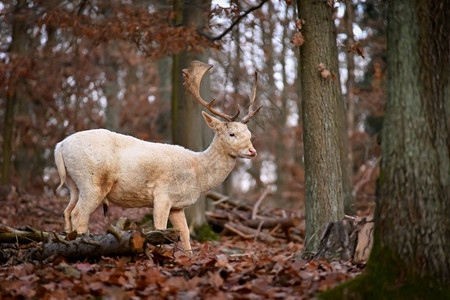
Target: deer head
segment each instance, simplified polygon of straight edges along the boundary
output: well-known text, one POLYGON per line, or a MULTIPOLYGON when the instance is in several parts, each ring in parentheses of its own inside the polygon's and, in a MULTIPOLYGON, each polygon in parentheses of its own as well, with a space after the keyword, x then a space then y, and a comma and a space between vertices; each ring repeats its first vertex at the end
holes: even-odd
POLYGON ((248 112, 239 122, 235 121, 240 113, 240 108, 238 104, 237 113, 233 116, 228 115, 214 109, 213 105, 215 98, 208 102, 202 99, 200 95, 200 84, 203 77, 206 72, 214 66, 198 61, 192 61, 190 67, 182 70, 184 75, 184 84, 187 89, 200 104, 206 108, 213 114, 226 120, 227 121, 223 122, 216 118, 204 112, 202 112, 204 118, 208 126, 216 132, 216 139, 230 156, 235 157, 248 158, 255 157, 257 153, 251 142, 251 134, 246 124, 262 107, 262 105, 255 110, 253 108, 256 98, 257 74, 255 71, 255 81, 249 107, 248 112))

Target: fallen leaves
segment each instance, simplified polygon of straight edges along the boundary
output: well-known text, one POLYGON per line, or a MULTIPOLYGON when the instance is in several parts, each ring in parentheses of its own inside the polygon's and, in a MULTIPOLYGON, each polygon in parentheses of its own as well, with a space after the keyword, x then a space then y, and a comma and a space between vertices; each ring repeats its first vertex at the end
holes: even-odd
MULTIPOLYGON (((319 292, 333 287, 359 274, 364 266, 341 261, 329 262, 325 260, 307 261, 298 258, 303 249, 303 243, 281 239, 271 244, 253 240, 244 240, 238 236, 222 236, 220 241, 201 243, 193 241, 193 254, 182 251, 174 245, 155 246, 149 245, 144 252, 130 257, 103 257, 95 259, 87 257, 83 260, 74 261, 58 258, 47 264, 34 261, 24 261, 23 253, 29 245, 21 245, 25 250, 17 249, 18 245, 8 243, 0 244, 0 299, 32 298, 55 299, 101 297, 112 295, 116 298, 159 298, 188 299, 203 298, 226 299, 234 298, 243 299, 269 299, 286 298, 305 299, 312 298, 319 292), (10 250, 19 251, 19 255, 10 261, 4 254, 10 250)), ((6 211, 0 212, 0 217, 8 221, 10 225, 27 222, 38 228, 44 227, 41 214, 42 210, 33 206, 30 201, 15 202, 25 206, 19 210, 29 212, 23 215, 15 215, 16 219, 11 219, 6 211), (35 215, 40 216, 31 219, 35 215)), ((59 204, 50 202, 48 207, 54 207, 56 211, 59 204)), ((99 221, 104 218, 99 211, 99 221)), ((259 215, 265 214, 260 210, 259 215)))
POLYGON ((194 255, 188 254, 176 249, 172 244, 159 247, 151 246, 146 256, 141 254, 132 258, 103 258, 98 261, 69 263, 61 259, 45 265, 26 263, 14 266, 4 266, 0 268, 0 295, 5 299, 19 297, 29 298, 38 295, 44 298, 56 297, 61 298, 86 297, 90 295, 100 297, 113 293, 127 298, 142 297, 187 298, 213 297, 218 299, 241 298, 251 298, 270 299, 285 297, 310 298, 320 291, 328 289, 360 273, 361 267, 347 262, 307 261, 297 258, 302 249, 302 245, 293 242, 276 246, 269 246, 260 242, 247 242, 236 237, 230 238, 224 236, 220 242, 194 243, 194 255))

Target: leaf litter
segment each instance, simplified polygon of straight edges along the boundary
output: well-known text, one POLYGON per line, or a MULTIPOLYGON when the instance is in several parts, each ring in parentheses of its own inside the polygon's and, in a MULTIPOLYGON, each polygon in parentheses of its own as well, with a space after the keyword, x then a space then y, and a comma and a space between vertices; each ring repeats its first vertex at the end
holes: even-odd
MULTIPOLYGON (((20 257, 14 261, 2 259, 1 252, 13 247, 29 247, 29 245, 0 244, 0 299, 32 298, 49 299, 68 299, 105 298, 136 299, 149 298, 182 299, 310 299, 320 292, 331 288, 360 274, 365 264, 355 264, 348 261, 304 260, 300 258, 303 248, 303 243, 282 241, 269 244, 251 239, 245 240, 238 236, 221 236, 220 241, 202 242, 193 241, 193 253, 186 253, 176 245, 147 246, 146 253, 130 257, 103 257, 99 259, 91 259, 87 257, 81 261, 68 261, 63 258, 54 259, 51 263, 32 261, 21 261, 20 257)), ((49 219, 53 219, 51 209, 62 211, 60 202, 47 203, 46 200, 32 201, 18 199, 12 208, 17 211, 27 211, 28 214, 8 215, 8 212, 0 212, 0 220, 9 226, 23 226, 27 225, 48 230, 60 230, 61 224, 47 223, 49 219), (39 206, 48 207, 49 212, 39 210, 39 206)), ((103 217, 99 212, 97 219, 103 217)))

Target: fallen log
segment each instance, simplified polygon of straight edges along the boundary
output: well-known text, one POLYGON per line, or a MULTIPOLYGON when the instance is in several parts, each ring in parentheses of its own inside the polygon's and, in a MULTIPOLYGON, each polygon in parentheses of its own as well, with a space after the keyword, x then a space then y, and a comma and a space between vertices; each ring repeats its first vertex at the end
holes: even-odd
POLYGON ((128 232, 122 232, 119 240, 114 234, 110 233, 99 235, 95 235, 78 238, 72 241, 68 241, 62 240, 58 242, 45 243, 41 246, 30 250, 28 257, 33 260, 42 261, 55 256, 62 257, 67 259, 90 258, 94 258, 104 256, 118 256, 139 254, 143 252, 146 239, 144 235, 138 231, 132 231, 128 232))
POLYGON ((142 253, 145 249, 147 244, 159 245, 165 243, 176 243, 179 239, 179 235, 177 231, 173 229, 168 229, 163 231, 155 230, 122 230, 115 226, 110 226, 106 234, 88 234, 77 236, 75 232, 67 235, 50 232, 37 230, 29 227, 25 230, 19 230, 4 225, 0 225, 0 241, 3 243, 14 243, 21 244, 33 242, 43 242, 40 245, 26 249, 27 253, 25 256, 28 259, 43 261, 47 262, 56 257, 63 257, 69 259, 73 259, 94 258, 104 256, 117 256, 132 255, 142 253))

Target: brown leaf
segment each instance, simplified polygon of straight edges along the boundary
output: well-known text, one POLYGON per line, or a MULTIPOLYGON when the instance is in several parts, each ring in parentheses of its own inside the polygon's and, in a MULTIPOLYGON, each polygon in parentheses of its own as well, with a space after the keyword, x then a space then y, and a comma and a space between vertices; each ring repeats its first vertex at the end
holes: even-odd
POLYGON ((321 74, 322 78, 326 79, 327 78, 331 76, 331 74, 329 70, 325 69, 321 71, 321 74))
POLYGON ((223 285, 224 281, 223 279, 218 272, 213 272, 215 273, 210 274, 209 279, 209 284, 214 287, 219 288, 223 285))
POLYGON ((131 241, 133 245, 134 249, 144 250, 143 249, 143 247, 146 240, 145 236, 140 232, 136 232, 135 234, 134 232, 131 238, 131 241))
POLYGON ((295 21, 296 27, 298 30, 301 30, 303 25, 305 24, 305 20, 303 19, 298 19, 295 21))
POLYGON ((364 59, 365 58, 364 53, 364 49, 360 46, 359 45, 359 41, 352 45, 351 45, 349 49, 348 50, 349 53, 356 53, 364 59))
POLYGON ((298 33, 295 33, 293 37, 291 42, 295 45, 298 46, 299 46, 303 45, 305 41, 303 36, 301 32, 296 32, 298 33))

